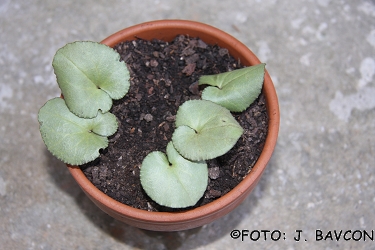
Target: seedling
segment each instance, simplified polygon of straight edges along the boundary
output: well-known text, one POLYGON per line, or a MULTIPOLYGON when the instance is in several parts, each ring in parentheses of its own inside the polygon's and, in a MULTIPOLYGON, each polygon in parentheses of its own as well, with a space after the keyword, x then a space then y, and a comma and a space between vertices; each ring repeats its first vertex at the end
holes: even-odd
MULTIPOLYGON (((172 137, 166 148, 166 154, 160 151, 150 152, 143 161, 140 173, 142 187, 153 200, 161 205, 176 208, 181 208, 195 205, 205 192, 208 182, 208 170, 205 160, 213 159, 226 153, 234 146, 244 131, 229 111, 238 112, 245 110, 259 96, 263 84, 265 64, 258 65, 211 76, 202 76, 199 80, 199 85, 211 85, 203 90, 202 100, 193 100, 182 103, 176 115, 175 130, 172 137)), ((92 42, 76 42, 67 45, 57 51, 53 61, 53 68, 64 99, 60 98, 55 98, 47 102, 39 111, 38 118, 42 137, 49 151, 64 162, 73 165, 80 165, 91 161, 99 156, 99 150, 108 146, 108 136, 113 135, 117 129, 117 118, 109 112, 112 105, 112 99, 120 99, 128 92, 130 75, 125 63, 119 61, 119 54, 105 45, 92 42)))
POLYGON ((97 115, 98 109, 104 113, 109 111, 112 105, 112 99, 120 99, 127 93, 130 85, 129 80, 130 75, 125 63, 119 61, 120 57, 113 49, 105 45, 93 42, 76 42, 67 45, 57 51, 52 63, 58 84, 62 92, 65 101, 70 111, 80 117, 87 118, 92 118, 97 115))
POLYGON ((116 132, 118 124, 115 116, 108 112, 103 114, 100 110, 95 118, 80 118, 69 111, 63 99, 59 98, 55 98, 50 100, 40 109, 39 113, 40 131, 43 139, 49 150, 58 158, 69 164, 78 165, 86 163, 96 159, 99 155, 99 149, 108 147, 108 141, 107 136, 110 136, 116 132))
POLYGON ((206 84, 211 86, 204 89, 202 95, 202 99, 209 100, 219 104, 234 112, 242 112, 253 103, 260 93, 262 88, 265 68, 265 63, 254 66, 214 75, 202 76, 199 80, 199 84, 202 85, 206 84))
POLYGON ((175 124, 177 128, 173 134, 172 141, 176 148, 184 157, 195 161, 212 159, 224 154, 233 147, 243 132, 242 128, 231 114, 229 110, 213 102, 204 100, 192 100, 184 103, 179 109, 176 116, 176 120, 175 124))
POLYGON ((65 99, 57 98, 48 101, 40 110, 38 116, 42 138, 49 151, 63 162, 74 165, 80 165, 91 161, 99 156, 99 149, 108 147, 108 141, 107 137, 115 133, 118 125, 115 116, 108 112, 112 105, 112 99, 120 99, 126 94, 130 86, 129 79, 130 75, 125 63, 119 61, 120 55, 106 45, 92 42, 76 42, 67 45, 57 51, 53 61, 53 66, 57 81, 65 99))
POLYGON ((207 165, 201 162, 215 158, 224 154, 230 150, 241 136, 244 131, 229 111, 239 112, 247 109, 250 105, 260 94, 264 79, 265 63, 254 66, 215 75, 203 76, 199 79, 199 84, 212 85, 205 88, 202 94, 202 100, 191 100, 184 103, 178 109, 175 123, 176 129, 173 134, 172 140, 167 147, 167 156, 159 152, 152 152, 144 159, 141 169, 141 184, 148 195, 159 204, 175 208, 181 208, 195 205, 202 196, 207 186, 207 165), (175 161, 176 154, 180 153, 179 159, 184 159, 184 161, 175 161), (173 155, 169 152, 173 146, 173 155), (191 167, 196 165, 200 167, 191 167))
POLYGON ((208 181, 208 170, 206 162, 193 162, 186 159, 180 155, 174 147, 172 142, 169 142, 166 151, 167 155, 159 151, 154 151, 147 155, 143 161, 140 174, 141 175, 142 187, 151 198, 161 205, 175 208, 193 206, 202 196, 206 189, 208 181))

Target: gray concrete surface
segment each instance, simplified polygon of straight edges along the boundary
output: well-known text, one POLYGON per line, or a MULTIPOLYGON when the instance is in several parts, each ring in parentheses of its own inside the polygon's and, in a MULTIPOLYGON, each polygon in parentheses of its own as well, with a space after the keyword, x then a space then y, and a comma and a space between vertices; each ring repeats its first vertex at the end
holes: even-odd
POLYGON ((371 234, 375 228, 375 31, 375 2, 371 0, 305 0, 177 1, 147 0, 129 1, 111 0, 83 1, 0 0, 0 241, 1 249, 307 249, 375 249, 375 241, 359 239, 364 230, 371 234), (117 222, 96 208, 85 196, 74 181, 63 164, 49 154, 40 137, 37 120, 38 109, 50 98, 60 95, 51 66, 54 52, 66 43, 78 40, 99 41, 122 28, 145 21, 168 18, 190 19, 213 25, 235 36, 251 49, 265 62, 277 89, 281 112, 281 124, 278 144, 268 168, 256 189, 235 211, 211 224, 192 230, 170 233, 147 232, 117 222), (280 230, 283 234, 279 241, 261 239, 254 241, 249 238, 233 240, 230 236, 232 229, 247 230, 280 230), (331 230, 356 232, 346 234, 346 238, 317 240, 316 233, 319 228, 325 235, 331 230), (296 230, 303 230, 301 242, 295 241, 296 230))

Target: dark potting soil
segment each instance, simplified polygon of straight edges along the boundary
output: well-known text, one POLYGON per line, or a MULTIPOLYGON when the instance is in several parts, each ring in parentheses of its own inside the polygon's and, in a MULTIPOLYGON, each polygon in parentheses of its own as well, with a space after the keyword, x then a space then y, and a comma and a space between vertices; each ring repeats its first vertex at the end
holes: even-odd
MULTIPOLYGON (((109 139, 110 143, 107 149, 103 150, 99 158, 92 162, 81 166, 81 168, 89 180, 101 191, 120 202, 136 208, 152 211, 176 211, 159 205, 150 199, 141 187, 139 175, 141 163, 147 154, 156 150, 164 152, 175 128, 175 115, 179 106, 186 101, 192 99, 199 99, 203 87, 196 84, 201 75, 215 74, 232 70, 243 67, 239 61, 229 55, 227 49, 205 44, 202 40, 181 35, 175 38, 173 42, 136 40, 118 44, 115 48, 127 64, 131 74, 131 84, 128 94, 123 98, 114 102, 111 112, 118 118, 119 124, 118 131, 109 139)), ((229 152, 222 156, 207 162, 209 170, 209 183, 205 194, 195 206, 200 206, 208 203, 226 194, 238 184, 251 170, 258 158, 263 148, 267 133, 268 121, 264 97, 262 93, 255 102, 245 111, 241 113, 233 113, 234 117, 244 129, 244 133, 237 143, 229 152)))

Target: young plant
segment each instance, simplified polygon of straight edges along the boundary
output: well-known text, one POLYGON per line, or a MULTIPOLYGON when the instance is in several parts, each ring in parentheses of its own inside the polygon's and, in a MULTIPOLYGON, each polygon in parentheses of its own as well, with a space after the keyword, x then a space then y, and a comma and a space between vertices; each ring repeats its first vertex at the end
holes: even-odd
MULTIPOLYGON (((229 111, 239 112, 245 110, 260 94, 263 82, 265 64, 253 66, 225 73, 209 76, 202 76, 199 81, 199 85, 212 85, 204 90, 202 94, 202 100, 193 100, 185 102, 179 109, 176 115, 176 129, 172 137, 172 141, 167 145, 166 154, 159 151, 152 152, 143 160, 140 173, 142 187, 153 200, 161 205, 176 208, 181 208, 195 205, 205 192, 208 182, 208 170, 205 161, 223 155, 233 147, 244 131, 229 111)), ((116 117, 108 112, 112 105, 112 99, 120 99, 128 92, 130 75, 125 63, 119 61, 120 57, 114 50, 102 44, 91 42, 73 42, 58 50, 53 60, 53 68, 64 99, 56 98, 48 101, 39 111, 38 118, 42 137, 49 151, 64 162, 73 165, 80 165, 91 161, 99 156, 99 150, 108 146, 108 137, 116 132, 118 126, 116 117)))
POLYGON ((66 45, 57 51, 55 55, 52 63, 58 84, 62 92, 65 101, 70 111, 80 117, 85 118, 92 118, 96 116, 99 109, 104 113, 109 111, 112 105, 112 99, 120 99, 127 93, 130 85, 129 81, 130 75, 125 63, 119 61, 120 55, 111 48, 105 45, 93 42, 75 42, 66 45))
POLYGON ((100 110, 95 118, 81 118, 70 112, 62 98, 55 98, 50 100, 40 109, 39 114, 40 132, 45 143, 50 152, 58 158, 68 164, 79 165, 89 162, 95 159, 99 156, 99 149, 108 147, 108 141, 107 136, 110 136, 116 132, 118 126, 116 118, 114 115, 108 112, 103 114, 100 110))
POLYGON ((238 112, 247 109, 250 105, 260 94, 264 79, 265 63, 254 66, 216 75, 202 76, 199 81, 200 85, 207 84, 213 86, 205 88, 202 94, 202 100, 190 100, 181 105, 177 112, 175 125, 176 129, 172 136, 172 140, 167 147, 167 155, 158 151, 149 153, 144 160, 141 167, 141 185, 149 196, 160 205, 176 208, 181 208, 195 205, 202 196, 207 187, 207 166, 203 161, 215 158, 224 154, 230 150, 241 136, 243 132, 242 128, 231 114, 230 111, 238 112))
POLYGON ((219 104, 234 112, 243 112, 259 95, 262 88, 264 78, 265 64, 263 63, 257 65, 215 75, 209 75, 200 77, 199 82, 200 85, 212 85, 205 88, 202 94, 202 99, 209 100, 219 104))
POLYGON ((54 57, 53 66, 57 81, 62 92, 64 99, 56 98, 49 101, 39 110, 38 118, 42 137, 49 151, 63 162, 74 165, 80 165, 91 161, 99 156, 99 149, 108 147, 108 141, 107 137, 115 133, 117 129, 117 120, 115 116, 108 112, 112 105, 112 99, 120 99, 126 94, 130 86, 129 79, 130 75, 125 63, 119 61, 120 55, 106 45, 92 42, 73 42, 58 50, 54 57))
POLYGON ((206 190, 208 179, 208 170, 205 162, 196 162, 190 161, 182 157, 175 149, 172 142, 169 142, 166 151, 166 155, 159 151, 154 151, 147 155, 143 161, 140 173, 143 188, 150 197, 161 205, 176 208, 186 207, 194 205, 202 196, 206 190))
POLYGON ((212 159, 224 154, 232 148, 243 133, 243 129, 234 118, 231 114, 229 110, 213 102, 204 100, 190 100, 180 106, 176 116, 176 121, 175 123, 176 129, 173 134, 172 139, 173 143, 176 148, 184 157, 195 161, 212 159))

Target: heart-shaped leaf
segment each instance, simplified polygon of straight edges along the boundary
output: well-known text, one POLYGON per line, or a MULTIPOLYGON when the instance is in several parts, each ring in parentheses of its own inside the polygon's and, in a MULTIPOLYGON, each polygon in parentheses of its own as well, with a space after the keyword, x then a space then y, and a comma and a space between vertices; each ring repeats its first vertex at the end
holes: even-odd
POLYGON ((202 99, 208 100, 217 103, 233 112, 240 112, 248 108, 253 101, 258 97, 261 91, 264 79, 265 64, 260 64, 253 66, 232 71, 214 75, 201 76, 199 80, 200 85, 206 84, 212 87, 206 87, 202 93, 202 99))
POLYGON ((57 80, 67 105, 71 111, 79 117, 88 118, 94 118, 100 109, 104 114, 112 107, 112 99, 120 99, 126 94, 130 86, 129 79, 130 75, 125 63, 119 61, 120 55, 111 48, 105 45, 93 42, 75 42, 66 45, 57 51, 52 63, 57 80))
POLYGON ((176 208, 180 208, 192 206, 196 204, 198 200, 202 197, 206 189, 208 182, 208 170, 205 162, 191 162, 181 156, 176 150, 170 141, 167 146, 167 155, 159 151, 152 152, 146 156, 142 163, 142 166, 140 172, 141 183, 144 190, 154 201, 161 205, 176 208))
POLYGON ((69 111, 63 99, 59 98, 55 98, 48 101, 39 111, 38 118, 40 125, 40 131, 43 139, 49 151, 63 162, 74 165, 78 165, 86 163, 93 160, 99 156, 99 149, 108 147, 108 141, 107 137, 115 133, 117 129, 117 119, 112 113, 104 113, 98 112, 98 115, 94 118, 90 119, 86 119, 78 117, 69 111))
POLYGON ((231 114, 229 110, 221 106, 210 101, 202 100, 192 100, 186 102, 180 106, 176 116, 176 129, 172 137, 173 144, 181 155, 191 160, 195 161, 212 159, 224 154, 232 148, 242 134, 243 130, 241 127, 231 114))

